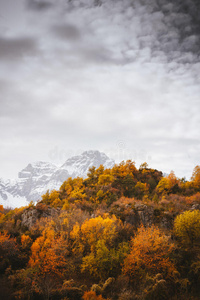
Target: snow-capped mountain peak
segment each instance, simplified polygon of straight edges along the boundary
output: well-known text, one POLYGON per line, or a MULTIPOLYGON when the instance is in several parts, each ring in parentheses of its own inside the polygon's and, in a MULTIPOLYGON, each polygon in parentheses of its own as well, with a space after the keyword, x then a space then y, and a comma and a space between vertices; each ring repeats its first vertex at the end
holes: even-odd
POLYGON ((71 175, 71 177, 76 177, 78 176, 86 178, 87 176, 88 171, 90 167, 95 166, 97 169, 100 165, 104 165, 105 168, 111 168, 114 164, 114 160, 113 160, 109 158, 103 153, 96 150, 95 151, 89 150, 91 151, 86 151, 82 153, 82 154, 68 159, 61 167, 61 169, 66 169, 71 175))
POLYGON ((36 161, 38 162, 30 163, 22 170, 18 173, 18 177, 21 178, 29 178, 35 176, 40 176, 46 174, 52 174, 57 168, 58 167, 53 164, 48 162, 36 161))
POLYGON ((39 200, 44 193, 48 190, 59 189, 62 184, 66 179, 70 177, 74 178, 79 176, 80 177, 86 178, 89 168, 93 166, 97 168, 101 165, 104 165, 105 168, 112 168, 115 162, 111 159, 107 157, 104 153, 97 151, 97 150, 84 151, 81 155, 74 156, 66 160, 66 162, 60 167, 48 162, 39 161, 32 163, 30 163, 23 169, 18 173, 18 179, 12 181, 0 179, 0 204, 3 204, 4 207, 16 207, 28 205, 30 201, 35 201, 39 200))

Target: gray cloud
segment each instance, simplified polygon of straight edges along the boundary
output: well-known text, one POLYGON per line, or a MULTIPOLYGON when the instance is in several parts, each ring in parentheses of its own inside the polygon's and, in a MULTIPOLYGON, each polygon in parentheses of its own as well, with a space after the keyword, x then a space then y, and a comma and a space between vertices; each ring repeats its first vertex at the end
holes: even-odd
POLYGON ((62 39, 72 40, 72 41, 76 40, 80 40, 81 38, 81 34, 79 30, 75 25, 67 24, 63 24, 59 25, 56 25, 52 27, 52 30, 54 34, 58 37, 62 39))
POLYGON ((25 56, 31 55, 36 55, 38 52, 37 44, 36 41, 31 38, 27 37, 17 38, 12 38, 0 37, 0 58, 4 59, 15 60, 21 59, 25 56))
POLYGON ((53 6, 53 3, 49 1, 39 0, 26 0, 27 6, 30 9, 37 11, 42 11, 42 12, 49 9, 53 6))
POLYGON ((14 0, 8 0, 10 4, 5 7, 3 22, 7 22, 7 31, 1 32, 0 45, 0 124, 3 129, 1 133, 1 149, 5 149, 0 159, 3 167, 1 176, 24 167, 25 164, 33 160, 50 160, 49 151, 56 146, 62 151, 92 148, 107 152, 117 160, 132 159, 139 163, 146 160, 150 166, 155 167, 167 172, 173 169, 178 176, 190 176, 194 166, 199 163, 199 152, 200 146, 199 133, 200 125, 199 108, 200 83, 199 72, 200 65, 199 58, 199 20, 197 9, 199 5, 196 1, 140 0, 111 0, 41 1, 29 1, 29 8, 17 5, 14 0), (13 163, 13 169, 6 170, 6 158, 13 163), (12 3, 15 4, 15 11, 11 11, 12 3))

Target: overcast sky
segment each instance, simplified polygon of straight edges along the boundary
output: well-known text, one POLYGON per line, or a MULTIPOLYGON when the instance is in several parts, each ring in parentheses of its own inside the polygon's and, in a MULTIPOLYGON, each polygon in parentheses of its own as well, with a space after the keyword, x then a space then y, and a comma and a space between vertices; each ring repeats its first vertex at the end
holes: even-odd
POLYGON ((190 178, 194 167, 200 163, 200 22, 199 18, 200 5, 198 0, 37 0, 0 0, 0 127, 1 131, 0 144, 0 177, 9 178, 16 177, 18 171, 31 162, 39 160, 62 164, 70 156, 79 154, 85 150, 101 150, 118 162, 128 159, 133 159, 138 167, 145 160, 151 167, 167 172, 174 170, 177 176, 190 178))

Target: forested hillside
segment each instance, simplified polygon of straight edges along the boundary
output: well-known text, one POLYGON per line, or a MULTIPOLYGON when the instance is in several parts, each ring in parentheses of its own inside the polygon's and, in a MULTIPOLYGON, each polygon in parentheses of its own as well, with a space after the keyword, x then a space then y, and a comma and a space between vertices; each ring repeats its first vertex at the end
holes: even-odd
POLYGON ((98 168, 90 168, 86 179, 78 177, 74 179, 70 178, 63 182, 59 190, 48 191, 42 196, 42 200, 35 205, 32 201, 29 206, 12 210, 0 207, 0 291, 1 299, 28 299, 103 300, 131 300, 198 299, 200 294, 200 166, 195 167, 190 181, 177 178, 173 171, 164 178, 161 171, 149 168, 145 162, 137 169, 133 161, 127 161, 119 164, 110 169, 105 169, 102 165, 98 168))

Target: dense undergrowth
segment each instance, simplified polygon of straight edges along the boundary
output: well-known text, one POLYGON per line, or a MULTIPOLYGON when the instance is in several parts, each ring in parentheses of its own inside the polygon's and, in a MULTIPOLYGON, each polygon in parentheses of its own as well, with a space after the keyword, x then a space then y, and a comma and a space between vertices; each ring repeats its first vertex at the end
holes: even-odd
POLYGON ((199 299, 200 287, 200 166, 195 167, 190 181, 177 178, 173 172, 164 178, 162 172, 152 169, 144 162, 138 170, 132 160, 115 166, 111 169, 105 169, 102 165, 98 169, 94 167, 89 170, 87 178, 68 178, 62 185, 58 191, 47 191, 37 204, 32 203, 27 207, 11 210, 0 207, 0 289, 1 299, 53 299, 96 300, 111 299, 115 300, 149 299, 199 299))

